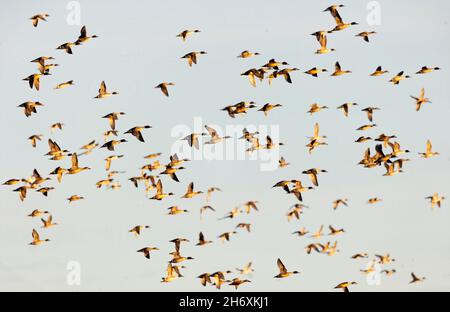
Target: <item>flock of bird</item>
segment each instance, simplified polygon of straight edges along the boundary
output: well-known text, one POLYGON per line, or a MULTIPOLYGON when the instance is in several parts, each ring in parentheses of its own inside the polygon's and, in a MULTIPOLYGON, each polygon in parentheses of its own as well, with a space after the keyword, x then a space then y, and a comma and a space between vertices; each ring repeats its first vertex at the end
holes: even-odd
MULTIPOLYGON (((71 165, 68 169, 59 164, 49 175, 54 176, 59 184, 65 176, 78 174, 93 169, 79 164, 79 156, 90 154, 100 147, 114 153, 119 144, 127 143, 115 126, 126 112, 111 112, 101 117, 108 120, 109 128, 105 131, 103 144, 93 140, 81 147, 79 152, 64 149, 55 141, 48 137, 49 152, 44 156, 57 163, 70 157, 71 165)), ((163 186, 163 175, 167 176, 164 186, 172 181, 180 182, 176 172, 185 169, 189 159, 181 158, 176 154, 170 156, 166 163, 160 159, 162 153, 154 153, 143 157, 150 162, 139 168, 140 173, 128 179, 137 188, 142 187, 148 199, 161 201, 175 193, 167 192, 163 186)), ((366 148, 359 164, 365 168, 374 169, 383 166, 386 171, 383 176, 392 176, 403 172, 404 164, 411 159, 402 157, 411 152, 402 148, 395 135, 387 135, 383 133, 376 137, 360 136, 355 143, 374 142, 374 146, 366 148)), ((328 173, 326 169, 310 168, 301 172, 311 180, 311 187, 298 178, 279 181, 272 186, 294 196, 297 203, 287 212, 287 220, 299 219, 306 207, 303 203, 303 193, 319 187, 319 175, 328 173)), ((252 87, 267 80, 270 85, 274 79, 281 77, 288 83, 292 83, 292 73, 300 69, 271 57, 262 67, 245 70, 240 76, 247 76, 252 87)), ((319 241, 323 236, 334 237, 345 234, 345 229, 328 225, 329 233, 325 233, 323 224, 317 231, 311 232, 303 227, 292 234, 308 237, 313 241, 304 247, 307 254, 316 253, 332 256, 339 252, 337 240, 324 243, 319 241)), ((200 273, 198 277, 203 286, 211 285, 219 289, 224 283, 236 288, 251 281, 245 277, 253 273, 252 262, 239 269, 200 273)), ((18 192, 21 201, 25 200, 30 191, 35 191, 45 196, 56 190, 56 186, 45 186, 54 179, 42 175, 35 168, 30 177, 9 179, 2 184, 6 186, 21 185, 12 191, 18 192)), ((167 271, 161 281, 167 283, 183 277, 182 271, 187 268, 184 263, 194 259, 181 253, 181 245, 191 243, 187 238, 178 237, 171 240, 174 248, 167 266, 167 271)), ((339 12, 345 5, 334 5, 324 10, 334 18, 336 25, 332 30, 312 32, 321 47, 314 53, 323 54, 334 52, 334 48, 328 48, 328 36, 357 25, 357 22, 344 22, 339 12)), ((59 64, 51 63, 55 57, 41 56, 30 61, 37 64, 37 71, 24 79, 32 89, 40 90, 40 82, 59 64)), ((249 145, 246 150, 249 154, 262 149, 277 149, 284 143, 274 141, 267 135, 263 144, 258 132, 244 130, 240 139, 247 141, 249 145)), ((115 177, 124 172, 111 170, 112 163, 125 156, 122 154, 111 154, 105 160, 106 177, 96 183, 96 188, 121 189, 121 184, 115 177)), ((214 128, 207 125, 204 133, 192 133, 183 139, 192 148, 199 149, 201 137, 210 137, 202 144, 217 144, 232 137, 220 135, 214 128)), ((197 190, 191 181, 181 198, 187 199, 205 195, 205 205, 200 208, 200 219, 207 212, 212 213, 216 211, 209 203, 214 192, 220 192, 221 188, 213 186, 203 191, 197 190)), ((95 35, 88 35, 85 25, 76 39, 62 44, 56 48, 69 54, 85 45, 90 39, 99 38, 95 35)), ((254 101, 243 101, 222 109, 233 119, 257 107, 254 101)), ((222 219, 235 219, 242 213, 250 214, 258 211, 258 201, 251 200, 229 211, 222 219)), ((310 154, 315 150, 327 145, 327 137, 319 133, 319 123, 316 123, 306 146, 310 154)), ((58 225, 50 212, 36 209, 28 215, 33 218, 42 217, 42 230, 58 225)), ((375 264, 388 265, 396 260, 387 253, 374 255, 371 266, 361 272, 368 274, 375 271, 375 264)), ((369 122, 355 130, 362 132, 378 126, 373 121, 378 107, 366 107, 361 109, 366 115, 369 122)), ((149 125, 137 125, 122 134, 132 136, 140 142, 145 142, 143 131, 153 128, 149 125)), ((28 101, 19 105, 27 118, 38 113, 37 108, 45 105, 37 101, 28 101)), ((217 236, 224 242, 229 241, 238 229, 251 232, 251 223, 238 223, 235 228, 217 236)), ((280 258, 276 262, 278 273, 274 278, 285 278, 301 273, 297 270, 289 271, 280 258)), ((432 102, 425 96, 425 89, 421 89, 419 96, 411 96, 418 111, 432 102)), ((103 80, 94 99, 102 100, 120 93, 109 90, 103 80)), ((193 51, 182 56, 190 66, 196 65, 200 56, 208 53, 204 51, 193 51)), ((445 197, 436 193, 426 197, 432 208, 441 206, 445 197)), ((440 155, 432 149, 432 142, 428 139, 424 152, 419 153, 420 157, 429 158, 440 155)), ((347 118, 359 103, 345 103, 337 107, 347 118)), ((36 229, 32 229, 32 245, 40 245, 51 240, 41 237, 36 229)), ((332 76, 337 77, 353 73, 336 62, 332 76)), ((160 250, 155 246, 145 246, 137 251, 150 260, 152 253, 160 250)), ((142 236, 149 225, 135 225, 128 231, 137 237, 142 236)), ((397 86, 402 80, 413 78, 401 71, 388 81, 397 86)), ((268 103, 257 110, 267 115, 274 109, 283 107, 277 103, 268 103)), ((169 98, 169 87, 175 86, 174 82, 161 82, 156 87, 169 98)), ((49 14, 37 14, 30 18, 34 27, 49 18, 49 14)), ((327 69, 313 67, 303 73, 318 78, 320 74, 326 73, 327 69)), ((306 113, 312 115, 329 108, 314 102, 306 113)), ((192 35, 199 35, 200 30, 185 30, 176 36, 185 41, 192 35)), ((168 215, 182 214, 188 211, 176 205, 168 208, 168 215)), ((441 68, 423 66, 417 71, 417 75, 429 74, 441 68)), ((355 281, 345 281, 335 285, 336 289, 348 291, 355 281)), ((40 133, 28 137, 34 149, 44 137, 40 133)), ((244 50, 237 57, 243 59, 260 56, 260 53, 244 50)), ((332 210, 348 204, 348 198, 338 198, 332 204, 332 210)), ((205 246, 212 243, 201 231, 196 246, 205 246)), ((364 31, 355 35, 369 43, 369 37, 377 33, 373 31, 364 31)), ((369 76, 376 77, 390 73, 379 65, 369 76)), ((75 83, 71 80, 57 85, 55 89, 71 88, 75 83)), ((69 203, 85 199, 80 194, 74 194, 67 198, 69 203)), ((354 255, 350 259, 369 259, 369 254, 362 252, 354 255)), ((51 126, 52 131, 63 131, 64 123, 58 122, 51 126)), ((282 156, 279 161, 279 168, 287 168, 290 164, 282 156)), ((372 205, 381 202, 381 197, 368 198, 367 203, 372 205)), ((426 280, 411 273, 411 284, 426 280)), ((395 268, 386 268, 380 272, 390 276, 396 272, 395 268)))

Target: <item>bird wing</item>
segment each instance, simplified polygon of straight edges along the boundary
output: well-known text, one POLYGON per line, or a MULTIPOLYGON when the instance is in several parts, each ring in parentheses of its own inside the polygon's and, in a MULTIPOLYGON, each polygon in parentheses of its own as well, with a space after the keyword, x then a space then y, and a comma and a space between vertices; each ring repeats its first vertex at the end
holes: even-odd
POLYGON ((349 109, 348 105, 344 105, 343 107, 344 111, 344 115, 347 117, 348 117, 349 109))
POLYGON ((336 8, 332 8, 330 11, 331 14, 334 18, 337 25, 342 25, 343 23, 343 21, 337 9, 336 8))
POLYGON ((193 62, 194 64, 193 60, 193 56, 192 55, 188 55, 187 57, 188 65, 191 66, 192 66, 193 62))
POLYGON ((74 169, 78 168, 78 158, 76 153, 75 152, 72 156, 71 160, 72 164, 72 167, 70 168, 74 169))
POLYGON ((85 38, 87 37, 87 33, 86 26, 83 26, 80 31, 80 35, 79 38, 85 38))
POLYGON ((34 168, 32 176, 36 179, 41 179, 41 174, 40 176, 39 172, 35 169, 34 168))
POLYGON ((32 82, 34 82, 34 85, 37 91, 38 90, 39 92, 40 80, 40 76, 34 76, 34 78, 32 82))
POLYGON ((317 40, 318 40, 320 44, 323 49, 326 49, 327 43, 327 37, 324 32, 319 32, 318 37, 317 35, 317 40))
POLYGON ((250 82, 253 87, 256 87, 256 83, 255 76, 253 73, 249 73, 248 76, 250 82))
POLYGON ((191 147, 192 145, 193 144, 196 149, 199 149, 199 141, 197 137, 194 137, 192 142, 191 143, 191 147))
POLYGON ((192 66, 192 63, 197 64, 197 60, 196 53, 193 53, 191 54, 189 59, 192 61, 191 64, 192 66))
POLYGON ((286 273, 287 271, 287 270, 285 266, 280 259, 277 259, 277 265, 279 269, 280 273, 286 273))
POLYGON ((115 130, 115 120, 118 119, 114 116, 110 116, 109 118, 108 116, 109 123, 112 130, 115 130))
POLYGON ((432 151, 432 144, 430 140, 428 140, 427 143, 426 152, 429 153, 432 151))
POLYGON ((171 263, 169 263, 167 269, 167 277, 173 277, 173 268, 171 263))
POLYGON ((205 125, 205 127, 208 132, 212 138, 214 138, 218 136, 217 133, 217 131, 213 128, 207 125, 205 125))
POLYGON ((157 185, 156 183, 157 194, 162 194, 163 190, 163 188, 161 180, 158 180, 157 185))
POLYGON ((309 175, 311 179, 313 184, 316 186, 318 186, 318 182, 317 175, 314 173, 310 173, 309 175))
POLYGON ((104 81, 102 81, 99 89, 99 94, 105 94, 107 89, 106 90, 106 85, 104 81))
POLYGON ((338 61, 337 63, 336 61, 335 66, 336 71, 341 71, 341 67, 338 61))
POLYGON ((286 71, 283 75, 285 79, 288 83, 292 83, 292 81, 289 73, 287 72, 286 71))
POLYGON ((45 67, 42 63, 38 63, 38 68, 40 73, 43 74, 46 72, 46 68, 45 67))
POLYGON ((37 241, 39 240, 39 236, 38 232, 34 229, 32 231, 32 235, 33 239, 37 241))
POLYGON ((162 86, 160 87, 162 92, 168 97, 169 95, 168 90, 166 86, 167 85, 162 84, 164 85, 160 85, 162 86))
POLYGON ((144 142, 145 142, 145 141, 141 132, 141 131, 136 130, 135 129, 134 134, 137 138, 139 141, 144 142))
POLYGON ((187 190, 188 194, 189 193, 193 192, 194 186, 193 182, 192 182, 188 185, 187 190))
POLYGON ((314 136, 316 139, 319 135, 319 124, 317 123, 315 123, 314 128, 314 136))
MULTIPOLYGON (((111 158, 107 158, 106 160, 105 169, 108 171, 110 169, 111 165, 111 158)), ((137 183, 135 180, 134 182, 137 188, 137 183)))

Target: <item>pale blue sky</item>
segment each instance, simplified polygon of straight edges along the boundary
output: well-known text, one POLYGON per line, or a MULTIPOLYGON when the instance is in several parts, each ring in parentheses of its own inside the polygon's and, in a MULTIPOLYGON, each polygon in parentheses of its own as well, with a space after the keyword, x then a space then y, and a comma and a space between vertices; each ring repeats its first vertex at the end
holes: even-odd
POLYGON ((94 170, 65 178, 61 185, 51 182, 57 189, 46 198, 32 191, 23 204, 11 187, 0 187, 1 210, 0 227, 0 290, 91 290, 201 291, 215 288, 203 288, 195 277, 202 273, 241 267, 252 259, 255 270, 251 284, 241 286, 241 291, 329 291, 341 281, 354 280, 359 283, 353 290, 367 291, 450 290, 450 215, 448 202, 433 212, 424 198, 436 191, 448 197, 450 148, 445 134, 449 133, 449 21, 450 3, 438 1, 381 1, 381 26, 369 26, 366 22, 366 1, 343 1, 347 6, 339 11, 346 21, 358 21, 361 25, 329 36, 329 46, 338 51, 327 55, 313 55, 318 45, 311 33, 320 29, 331 29, 334 22, 329 14, 321 11, 333 3, 326 1, 213 1, 189 2, 180 1, 160 2, 81 1, 81 23, 80 27, 67 25, 66 1, 14 1, 3 5, 0 15, 4 32, 0 40, 0 76, 2 112, 0 118, 3 146, 0 153, 0 180, 29 176, 35 167, 44 175, 59 165, 69 167, 69 160, 57 163, 42 157, 48 150, 46 141, 50 136, 63 147, 74 151, 94 138, 100 141, 108 123, 101 116, 114 111, 124 111, 128 114, 117 123, 121 133, 139 124, 151 124, 153 128, 144 132, 145 145, 128 136, 129 143, 118 147, 116 154, 127 154, 114 164, 112 169, 128 171, 118 178, 124 187, 117 191, 96 190, 95 183, 106 176, 103 159, 111 153, 101 149, 79 160, 81 165, 91 166, 94 170), (161 150, 165 163, 175 139, 171 137, 172 127, 182 124, 193 127, 194 117, 201 117, 205 123, 221 125, 279 125, 281 141, 285 143, 280 152, 291 164, 290 168, 263 172, 258 161, 193 161, 179 174, 180 184, 164 179, 166 190, 178 195, 158 203, 149 200, 126 179, 139 173, 138 168, 146 163, 142 156, 161 150), (354 129, 369 122, 360 108, 376 105, 382 109, 374 115, 379 127, 366 133, 372 137, 381 133, 396 134, 401 145, 413 151, 402 175, 383 178, 384 168, 369 170, 356 166, 368 144, 360 145, 353 142, 360 134, 354 129), (279 79, 269 87, 266 81, 254 88, 239 74, 250 68, 260 66, 273 56, 305 71, 315 66, 332 69, 337 60, 354 74, 336 78, 324 75, 318 79, 296 72, 292 74, 292 86, 279 79), (194 243, 200 230, 210 240, 240 222, 252 222, 252 233, 240 233, 228 243, 219 242, 200 248, 191 243, 183 246, 182 253, 195 258, 184 272, 185 277, 168 284, 160 284, 173 245, 166 242, 175 237, 187 237, 194 243), (310 183, 301 171, 312 167, 325 168, 330 172, 319 177, 320 187, 304 195, 305 203, 310 206, 301 221, 286 222, 285 213, 296 201, 281 190, 270 188, 278 180, 299 178, 310 183), (340 253, 335 256, 306 254, 303 248, 313 240, 290 235, 303 226, 313 232, 321 224, 345 228, 347 233, 338 237, 340 253), (398 273, 390 278, 383 278, 381 286, 368 286, 360 270, 366 267, 368 261, 348 259, 356 252, 391 254, 398 261, 386 268, 396 268, 398 273), (178 199, 192 180, 199 190, 218 185, 224 192, 213 196, 212 205, 218 210, 200 222, 197 209, 204 204, 204 197, 187 200, 178 199), (233 120, 219 109, 242 100, 253 100, 260 106, 268 102, 282 103, 283 107, 273 111, 266 119, 261 112, 252 111, 244 117, 233 120), (53 55, 60 66, 41 81, 41 91, 30 90, 23 78, 37 70, 29 61, 41 55, 53 55), (50 210, 59 226, 48 230, 40 230, 42 236, 52 238, 51 243, 35 248, 27 245, 31 240, 31 229, 41 225, 39 220, 26 217, 33 209, 50 210), (82 24, 100 37, 74 49, 74 56, 55 50, 58 45, 77 38, 82 24), (235 206, 249 200, 259 200, 260 211, 231 221, 216 221, 235 206), (442 71, 423 76, 417 76, 394 87, 386 81, 401 70, 413 75, 423 65, 442 67, 442 71), (330 144, 309 155, 304 146, 316 121, 330 144), (66 264, 73 259, 81 264, 81 286, 66 285, 66 264), (16 106, 28 100, 38 100, 47 104, 28 120, 16 106), (289 269, 302 271, 302 275, 274 281, 278 256, 289 269), (101 101, 93 100, 101 80, 120 95, 101 101), (410 95, 418 95, 423 86, 432 102, 417 113, 410 95), (416 153, 424 151, 426 139, 431 139, 440 156, 429 160, 420 159, 416 153), (190 51, 207 51, 191 69, 180 57, 190 51), (162 81, 176 82, 167 99, 153 87, 162 81), (345 102, 359 102, 347 119, 334 108, 345 102), (45 12, 51 15, 48 22, 32 28, 29 16, 45 12), (137 223, 152 226, 137 240, 127 231, 137 223), (186 28, 203 30, 184 43, 174 36, 186 28), (191 214, 169 217, 165 209, 175 204, 190 210, 191 214), (150 244, 160 248, 149 261, 135 251, 150 244), (310 117, 306 112, 313 101, 333 108, 310 117), (34 150, 25 138, 35 133, 45 134, 45 140, 34 150), (338 197, 349 197, 349 207, 333 211, 330 204, 338 197), (369 44, 353 35, 366 30, 378 31, 369 44), (375 78, 367 76, 380 64, 393 74, 375 78), (411 270, 428 280, 420 285, 408 286, 411 270), (235 58, 244 49, 260 52, 261 56, 245 60, 235 58), (65 198, 75 193, 85 196, 86 200, 68 206, 65 198), (67 125, 62 132, 50 133, 49 126, 59 120, 67 125), (52 90, 56 84, 73 79, 75 86, 62 90, 52 90), (384 202, 376 206, 365 205, 367 198, 381 196, 384 202))

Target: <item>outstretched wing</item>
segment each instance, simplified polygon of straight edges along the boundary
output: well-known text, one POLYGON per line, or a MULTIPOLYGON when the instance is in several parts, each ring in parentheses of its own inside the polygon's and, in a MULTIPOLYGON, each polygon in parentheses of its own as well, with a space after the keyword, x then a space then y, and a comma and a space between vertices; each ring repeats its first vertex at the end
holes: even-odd
POLYGON ((161 180, 158 180, 157 185, 156 183, 157 194, 162 194, 163 190, 163 188, 161 180))
POLYGON ((38 232, 34 229, 32 231, 32 235, 33 239, 37 241, 38 240, 40 239, 38 232))
POLYGON ((430 140, 427 140, 427 143, 426 152, 429 153, 432 151, 432 144, 430 140))
POLYGON ((335 66, 336 71, 341 71, 341 67, 338 61, 337 63, 336 61, 335 66))
POLYGON ((207 125, 205 125, 206 130, 207 130, 211 137, 217 137, 217 131, 213 128, 207 125))
POLYGON ((72 164, 72 168, 78 168, 78 158, 76 153, 75 152, 72 156, 71 160, 72 164))
POLYGON ((193 192, 194 186, 193 182, 192 182, 188 185, 187 192, 189 193, 193 192))
POLYGON ((286 273, 287 271, 286 267, 284 265, 280 259, 278 257, 277 261, 277 265, 279 269, 280 273, 286 273))
POLYGON ((104 81, 102 81, 99 89, 99 94, 105 94, 107 89, 106 90, 106 85, 104 81))
POLYGON ((80 31, 80 35, 79 38, 85 38, 87 37, 87 33, 86 26, 83 26, 80 31))

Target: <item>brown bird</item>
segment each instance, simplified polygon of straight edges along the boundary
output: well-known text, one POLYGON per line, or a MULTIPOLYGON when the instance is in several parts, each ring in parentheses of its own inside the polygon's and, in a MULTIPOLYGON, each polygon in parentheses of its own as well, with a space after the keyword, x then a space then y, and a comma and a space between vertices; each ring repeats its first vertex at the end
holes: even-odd
POLYGON ((105 158, 105 170, 108 171, 110 170, 112 162, 113 161, 121 158, 125 156, 123 155, 112 155, 105 158))
POLYGON ((323 169, 313 168, 307 170, 302 172, 304 174, 310 175, 309 176, 312 182, 315 186, 319 186, 317 176, 320 173, 327 173, 327 171, 323 169))
POLYGON ((351 285, 357 284, 356 282, 352 281, 350 282, 343 282, 334 287, 336 289, 343 289, 344 292, 349 292, 348 286, 349 287, 351 285))
POLYGON ((136 251, 138 252, 142 252, 147 259, 150 259, 150 255, 151 251, 158 250, 160 250, 156 247, 145 247, 136 251))
POLYGON ((323 109, 328 109, 328 107, 326 106, 320 106, 316 103, 314 103, 310 105, 310 109, 306 112, 309 113, 311 115, 318 112, 323 109))
POLYGON ((38 140, 41 141, 43 136, 44 135, 38 134, 36 134, 31 136, 27 139, 31 141, 31 144, 33 148, 36 148, 37 142, 38 140))
POLYGON ((66 199, 70 202, 69 203, 75 202, 73 201, 78 201, 84 199, 84 197, 77 195, 73 195, 68 198, 66 199))
POLYGON ((23 103, 18 106, 24 109, 24 115, 25 113, 26 117, 30 117, 32 113, 37 113, 36 107, 39 106, 43 106, 43 104, 39 102, 35 102, 29 101, 23 103))
POLYGON ((416 111, 419 111, 422 105, 426 103, 431 103, 430 99, 425 97, 425 90, 423 87, 420 92, 419 98, 411 95, 412 96, 410 97, 416 101, 416 111))
POLYGON ((76 44, 71 42, 67 42, 57 47, 56 49, 60 50, 64 50, 67 54, 73 54, 72 48, 70 48, 76 44))
POLYGON ((358 37, 362 37, 366 42, 369 42, 369 36, 377 33, 374 31, 370 31, 368 32, 362 32, 354 36, 358 37))
POLYGON ((90 170, 92 169, 88 167, 79 167, 78 162, 78 157, 76 153, 74 153, 71 158, 72 165, 71 168, 68 169, 67 174, 71 175, 79 173, 83 171, 90 170))
POLYGON ((125 112, 113 112, 101 117, 103 118, 107 118, 109 122, 109 124, 112 130, 115 130, 116 126, 116 122, 119 118, 119 116, 121 116, 125 115, 125 112))
POLYGON ((415 73, 418 74, 425 74, 433 72, 431 71, 436 71, 442 69, 438 67, 430 67, 424 66, 417 72, 415 73))
POLYGON ((245 211, 248 215, 250 213, 252 209, 256 211, 258 211, 258 206, 257 208, 258 201, 254 201, 256 200, 252 201, 248 201, 245 203, 244 204, 245 211))
POLYGON ((40 236, 36 230, 34 229, 33 228, 32 233, 33 241, 28 245, 39 245, 45 242, 49 242, 51 240, 47 239, 42 240, 41 241, 40 236))
POLYGON ((342 109, 344 113, 344 116, 347 117, 348 117, 349 112, 349 108, 352 106, 356 106, 359 104, 355 103, 345 103, 336 108, 338 109, 342 109))
POLYGON ((115 146, 119 145, 117 144, 128 142, 127 140, 123 139, 119 140, 112 140, 107 142, 100 147, 102 148, 106 148, 111 151, 113 151, 115 150, 115 146))
POLYGON ((19 193, 19 197, 21 201, 24 201, 26 199, 28 186, 22 186, 12 191, 17 192, 19 193))
POLYGON ((247 50, 242 51, 237 57, 240 58, 248 58, 254 56, 261 55, 257 52, 251 52, 247 50))
POLYGON ((282 261, 279 259, 277 259, 277 265, 280 273, 273 277, 276 278, 284 278, 288 277, 292 275, 298 274, 300 273, 299 271, 295 271, 289 272, 286 268, 282 261))
POLYGON ((249 223, 240 223, 234 228, 238 229, 236 228, 242 228, 247 230, 247 232, 251 232, 251 224, 249 223))
POLYGON ((235 286, 236 291, 237 290, 239 286, 245 283, 248 283, 252 281, 246 279, 242 280, 238 278, 234 278, 231 282, 231 283, 228 284, 231 286, 235 286))
POLYGON ((368 254, 366 253, 356 253, 358 254, 353 254, 355 255, 351 256, 351 259, 368 258, 368 254))
POLYGON ((137 238, 141 233, 141 232, 143 229, 147 229, 151 227, 147 225, 138 225, 129 230, 130 233, 133 233, 137 238))
POLYGON ((38 73, 40 74, 32 74, 21 80, 28 81, 29 83, 29 85, 32 90, 33 88, 33 87, 38 91, 39 91, 40 85, 40 80, 41 76, 46 75, 50 75, 50 73, 42 73, 44 74, 38 73))
POLYGON ((119 94, 119 93, 115 91, 113 92, 108 92, 107 89, 105 81, 102 81, 100 85, 100 87, 98 91, 98 95, 95 96, 94 99, 100 99, 110 97, 110 96, 119 94))
POLYGON ((43 228, 48 228, 58 225, 58 223, 53 222, 52 215, 49 215, 47 220, 46 220, 42 218, 41 220, 43 223, 42 229, 43 228))
POLYGON ((56 130, 58 130, 56 129, 62 130, 64 126, 64 123, 59 122, 52 124, 50 127, 50 129, 52 133, 56 130))
POLYGON ((346 199, 338 199, 333 202, 333 209, 336 210, 339 206, 340 205, 348 206, 348 199, 344 198, 346 199))
POLYGON ((223 233, 217 237, 219 238, 223 241, 221 242, 229 241, 230 239, 231 234, 236 234, 238 233, 234 231, 232 232, 227 232, 223 233))
POLYGON ((384 74, 389 73, 389 71, 385 70, 382 69, 382 66, 378 66, 376 69, 370 76, 380 76, 384 74))
POLYGON ((142 135, 141 131, 145 129, 148 129, 153 128, 149 125, 144 125, 146 126, 137 126, 130 129, 123 134, 131 134, 136 137, 139 141, 144 142, 146 142, 145 141, 142 135))
POLYGON ((208 53, 204 51, 200 51, 198 52, 191 52, 181 57, 182 58, 187 59, 189 67, 190 65, 190 68, 193 64, 197 64, 197 55, 201 55, 206 54, 208 53))
POLYGON ((40 193, 47 197, 48 196, 48 192, 49 192, 55 189, 56 188, 50 187, 45 187, 41 188, 35 191, 40 193))
POLYGON ((163 82, 161 83, 154 88, 160 88, 162 93, 166 96, 169 97, 169 93, 167 87, 167 86, 171 86, 175 85, 174 83, 170 82, 163 82))
POLYGON ((197 242, 196 246, 202 246, 208 244, 213 242, 211 241, 205 240, 204 236, 202 232, 200 232, 199 235, 198 244, 197 242))
POLYGON ((187 37, 195 33, 198 33, 202 31, 195 29, 197 30, 185 30, 181 32, 181 33, 176 36, 177 37, 181 37, 183 41, 186 41, 187 37))
POLYGON ((88 41, 92 38, 98 38, 98 36, 97 35, 93 35, 89 36, 87 34, 86 26, 83 26, 80 31, 80 35, 76 41, 75 40, 75 45, 81 45, 83 43, 88 41))
POLYGON ((210 284, 212 284, 211 277, 210 279, 211 275, 208 273, 204 273, 196 277, 199 278, 200 278, 201 283, 204 287, 205 286, 209 283, 210 284))
POLYGON ((63 168, 58 166, 58 167, 53 170, 53 171, 48 174, 52 175, 56 175, 57 176, 57 180, 60 184, 61 183, 63 175, 68 172, 68 169, 63 168))
POLYGON ((30 18, 31 22, 32 20, 32 25, 35 27, 37 27, 40 20, 43 21, 47 21, 46 17, 47 18, 51 16, 50 15, 45 13, 41 14, 37 14, 31 17, 30 18))
POLYGON ((409 282, 410 284, 419 282, 423 282, 426 278, 427 277, 417 277, 412 271, 411 276, 412 280, 409 282))
POLYGON ((210 210, 214 212, 215 212, 215 209, 209 205, 207 205, 200 208, 200 219, 202 219, 203 213, 208 210, 210 210))
POLYGON ((339 62, 336 62, 335 65, 335 71, 330 75, 333 76, 340 76, 346 74, 352 73, 351 71, 347 70, 343 70, 342 71, 341 66, 339 62))
POLYGON ((364 112, 366 112, 368 118, 371 123, 373 120, 373 112, 376 110, 381 110, 377 107, 367 107, 361 110, 364 112))

